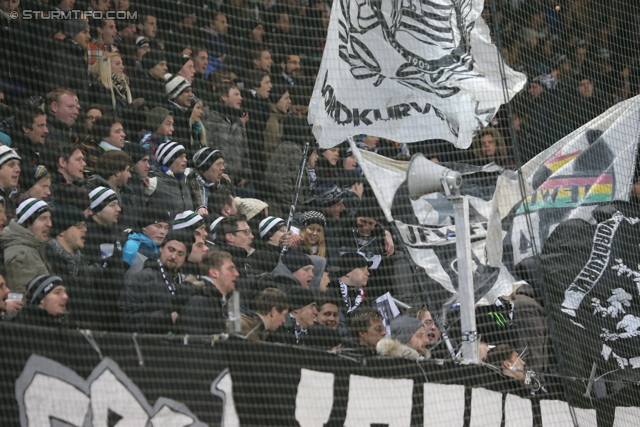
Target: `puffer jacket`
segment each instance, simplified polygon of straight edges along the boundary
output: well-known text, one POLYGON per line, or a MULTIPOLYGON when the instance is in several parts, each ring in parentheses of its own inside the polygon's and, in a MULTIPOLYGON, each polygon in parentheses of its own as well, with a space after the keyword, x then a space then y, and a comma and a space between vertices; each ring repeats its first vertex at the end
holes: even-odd
POLYGON ((0 238, 4 245, 4 252, 7 277, 6 276, 7 283, 11 284, 12 291, 16 293, 26 293, 26 287, 33 278, 42 275, 50 274, 51 270, 49 265, 46 260, 45 249, 47 242, 40 239, 28 230, 17 223, 15 219, 10 221, 9 226, 4 230, 3 234, 0 238))
POLYGON ((281 113, 273 103, 271 106, 271 114, 266 124, 264 132, 264 150, 268 159, 270 159, 282 142, 283 130, 283 125, 285 114, 281 113))
POLYGON ((206 130, 208 146, 221 150, 225 163, 225 173, 231 178, 233 183, 236 184, 243 179, 249 179, 251 176, 246 129, 245 125, 239 117, 239 112, 220 104, 215 106, 216 111, 211 110, 203 113, 202 120, 206 130))

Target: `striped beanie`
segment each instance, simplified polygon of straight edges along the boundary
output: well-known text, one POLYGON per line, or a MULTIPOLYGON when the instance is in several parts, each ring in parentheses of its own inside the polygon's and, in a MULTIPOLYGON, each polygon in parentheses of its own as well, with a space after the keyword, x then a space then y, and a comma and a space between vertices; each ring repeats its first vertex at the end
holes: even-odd
POLYGON ((193 162, 196 168, 200 173, 204 173, 219 159, 223 157, 221 150, 215 150, 209 147, 204 147, 196 152, 193 156, 193 162))
POLYGON ((16 211, 16 215, 17 223, 26 226, 31 225, 39 216, 46 212, 50 211, 49 205, 45 202, 39 199, 33 198, 28 198, 19 205, 16 211))
POLYGON ((63 280, 59 276, 45 275, 41 275, 32 279, 27 286, 26 299, 28 303, 38 305, 46 296, 49 293, 58 286, 63 284, 63 280))
POLYGON ((186 154, 186 151, 183 145, 173 141, 169 141, 164 143, 159 146, 156 152, 156 158, 159 163, 166 166, 171 166, 176 159, 183 154, 186 154))
POLYGON ((192 228, 194 230, 204 225, 204 218, 197 213, 189 210, 183 212, 176 215, 173 224, 173 230, 188 229, 192 228))
POLYGON ((272 237, 274 233, 282 227, 286 225, 284 220, 282 218, 270 216, 261 221, 259 225, 259 232, 260 238, 267 240, 272 237))
POLYGON ((220 223, 225 217, 226 216, 220 216, 212 222, 209 228, 209 230, 211 234, 211 239, 215 241, 217 228, 220 223))
POLYGON ((7 146, 3 145, 4 146, 0 146, 0 167, 5 163, 12 159, 20 159, 22 158, 18 155, 16 151, 7 146))
POLYGON ((115 200, 118 200, 116 193, 111 189, 106 187, 101 186, 97 187, 89 193, 90 203, 90 207, 93 212, 99 212, 103 209, 110 203, 115 200))
POLYGON ((166 83, 165 88, 166 93, 169 100, 172 100, 179 96, 183 91, 192 85, 183 77, 179 75, 174 75, 169 77, 166 83))

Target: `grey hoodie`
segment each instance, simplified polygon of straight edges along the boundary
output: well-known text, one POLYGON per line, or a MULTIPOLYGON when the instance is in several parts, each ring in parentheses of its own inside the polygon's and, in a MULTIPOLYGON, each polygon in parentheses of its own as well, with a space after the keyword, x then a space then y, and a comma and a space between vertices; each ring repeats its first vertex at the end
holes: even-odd
POLYGON ((301 286, 297 279, 293 275, 291 271, 284 265, 282 261, 279 261, 277 265, 272 272, 272 278, 277 285, 277 288, 285 292, 289 289, 295 286, 301 286))

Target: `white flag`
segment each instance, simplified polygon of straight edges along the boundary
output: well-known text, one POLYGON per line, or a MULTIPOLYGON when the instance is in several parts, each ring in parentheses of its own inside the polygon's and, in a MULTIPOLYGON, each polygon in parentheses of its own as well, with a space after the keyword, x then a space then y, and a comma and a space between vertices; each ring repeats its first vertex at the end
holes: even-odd
POLYGON ((336 146, 349 136, 367 134, 407 143, 430 139, 445 139, 459 148, 468 148, 475 131, 487 125, 502 103, 512 98, 526 84, 526 77, 504 65, 496 47, 491 43, 489 29, 481 16, 484 0, 334 0, 325 49, 310 105, 308 118, 321 148, 336 146), (507 88, 505 101, 501 66, 503 70, 507 88))
POLYGON ((523 200, 517 178, 500 180, 494 196, 494 203, 503 218, 516 206, 510 233, 510 240, 513 251, 513 263, 517 264, 541 251, 546 240, 560 222, 578 218, 593 222, 592 212, 598 205, 618 200, 628 200, 633 180, 640 137, 640 95, 612 106, 604 113, 565 137, 535 157, 520 168, 526 196, 523 200))

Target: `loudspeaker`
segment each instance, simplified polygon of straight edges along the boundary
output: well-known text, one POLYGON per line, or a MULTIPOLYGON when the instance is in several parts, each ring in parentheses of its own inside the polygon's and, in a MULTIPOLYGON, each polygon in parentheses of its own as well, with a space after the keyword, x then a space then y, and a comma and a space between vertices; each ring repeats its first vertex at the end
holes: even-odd
POLYGON ((407 172, 407 182, 410 197, 415 200, 426 194, 437 192, 442 192, 448 195, 455 193, 460 187, 462 182, 462 178, 460 173, 439 165, 425 158, 423 154, 417 153, 411 159, 407 172))

